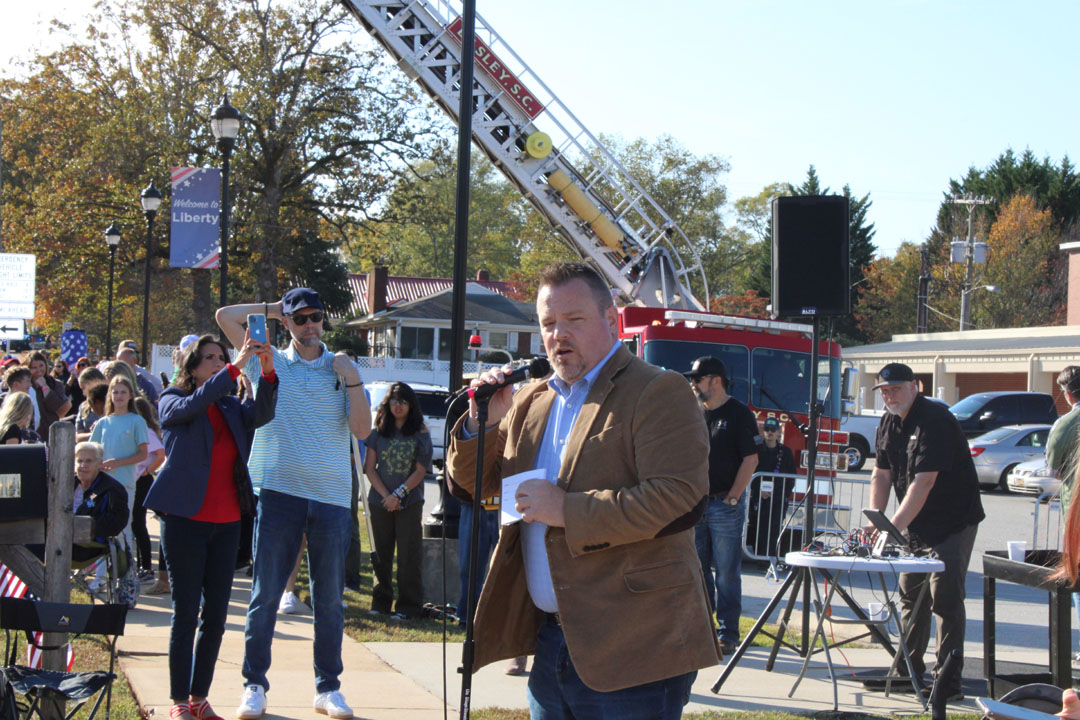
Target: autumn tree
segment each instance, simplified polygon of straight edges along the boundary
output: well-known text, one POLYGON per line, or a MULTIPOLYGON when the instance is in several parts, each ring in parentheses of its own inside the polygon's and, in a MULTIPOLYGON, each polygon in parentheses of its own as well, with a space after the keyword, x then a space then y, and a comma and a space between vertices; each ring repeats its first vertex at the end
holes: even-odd
MULTIPOLYGON (((100 340, 104 325, 103 228, 115 219, 125 235, 118 255, 117 330, 136 337, 142 314, 127 311, 141 297, 144 223, 137 207, 138 192, 152 177, 164 191, 172 165, 217 165, 220 161, 208 128, 207 115, 227 89, 246 117, 233 159, 234 230, 230 251, 230 288, 234 298, 276 299, 280 283, 308 277, 330 295, 344 288, 337 244, 381 202, 396 175, 424 154, 431 108, 383 59, 378 48, 359 49, 349 37, 360 30, 338 5, 327 0, 300 0, 281 6, 243 0, 176 0, 165 14, 147 0, 125 3, 109 0, 98 5, 84 38, 72 38, 61 51, 30 60, 23 77, 0 81, 0 93, 11 99, 3 105, 4 205, 12 211, 5 227, 5 249, 39 253, 39 324, 55 332, 63 319, 75 319, 100 340)), ((168 192, 151 249, 153 263, 151 340, 172 342, 190 328, 207 329, 212 273, 167 268, 168 192)))

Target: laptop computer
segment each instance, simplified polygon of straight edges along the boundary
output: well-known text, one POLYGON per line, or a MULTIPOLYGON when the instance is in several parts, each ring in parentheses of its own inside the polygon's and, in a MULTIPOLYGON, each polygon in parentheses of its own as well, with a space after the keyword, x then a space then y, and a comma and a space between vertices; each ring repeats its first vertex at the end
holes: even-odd
POLYGON ((903 549, 910 550, 909 541, 882 511, 871 509, 864 509, 863 514, 879 532, 878 538, 875 542, 872 552, 872 557, 881 557, 886 546, 890 544, 898 546, 903 549))

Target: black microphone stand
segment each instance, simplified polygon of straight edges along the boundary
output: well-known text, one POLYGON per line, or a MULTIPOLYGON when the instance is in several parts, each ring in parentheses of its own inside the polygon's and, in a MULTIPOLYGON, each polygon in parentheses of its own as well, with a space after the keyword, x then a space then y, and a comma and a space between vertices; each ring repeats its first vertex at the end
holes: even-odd
POLYGON ((468 610, 465 620, 465 637, 462 653, 462 666, 459 671, 462 675, 461 690, 460 720, 466 720, 470 717, 471 695, 474 655, 474 621, 477 597, 474 591, 478 569, 478 548, 481 523, 483 484, 483 473, 485 446, 485 437, 487 433, 488 407, 490 397, 476 397, 478 429, 475 480, 472 496, 473 521, 470 532, 468 587, 464 589, 468 599, 468 610))

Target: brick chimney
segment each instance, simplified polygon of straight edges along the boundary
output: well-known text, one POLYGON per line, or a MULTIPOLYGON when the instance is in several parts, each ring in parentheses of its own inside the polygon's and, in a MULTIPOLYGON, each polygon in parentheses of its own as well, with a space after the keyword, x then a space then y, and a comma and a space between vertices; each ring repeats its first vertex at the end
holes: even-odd
POLYGON ((1066 325, 1080 325, 1080 242, 1060 243, 1059 248, 1068 254, 1067 316, 1066 325))
POLYGON ((374 314, 385 309, 387 304, 388 267, 377 265, 367 275, 367 296, 368 314, 374 314))
POLYGON ((481 282, 488 282, 490 278, 489 277, 489 272, 485 269, 478 269, 476 277, 476 281, 481 282))

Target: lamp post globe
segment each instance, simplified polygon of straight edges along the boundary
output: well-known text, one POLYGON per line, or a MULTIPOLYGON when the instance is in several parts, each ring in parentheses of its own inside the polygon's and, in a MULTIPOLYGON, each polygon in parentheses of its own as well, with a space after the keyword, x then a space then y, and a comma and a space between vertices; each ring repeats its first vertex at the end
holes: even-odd
POLYGON ((241 113, 229 103, 228 95, 226 92, 220 105, 210 114, 210 126, 222 156, 221 207, 219 224, 220 264, 220 306, 228 306, 228 246, 230 215, 229 176, 230 170, 230 159, 240 127, 242 118, 241 113))
POLYGON ((105 342, 106 354, 111 352, 112 344, 111 332, 112 328, 113 304, 114 275, 115 259, 116 251, 121 238, 121 234, 114 221, 105 231, 105 239, 109 249, 109 277, 107 323, 107 330, 105 342))
POLYGON ((144 301, 142 335, 142 362, 144 367, 149 367, 148 329, 149 315, 149 305, 152 247, 152 233, 154 220, 162 201, 162 193, 155 186, 152 179, 149 184, 140 194, 140 203, 147 221, 147 226, 144 281, 144 301))

